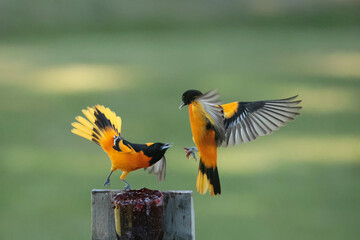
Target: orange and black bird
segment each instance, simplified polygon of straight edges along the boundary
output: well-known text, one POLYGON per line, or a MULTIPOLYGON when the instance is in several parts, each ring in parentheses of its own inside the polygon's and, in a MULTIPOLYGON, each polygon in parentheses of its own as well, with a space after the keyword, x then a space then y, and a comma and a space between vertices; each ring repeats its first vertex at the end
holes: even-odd
POLYGON ((188 90, 182 94, 182 103, 179 108, 181 109, 184 105, 189 105, 189 118, 194 142, 197 147, 185 148, 188 158, 191 154, 196 160, 194 151, 198 151, 200 159, 196 185, 198 193, 205 194, 208 189, 212 196, 221 194, 220 181, 217 166, 217 147, 224 146, 222 147, 245 143, 255 140, 258 136, 262 136, 270 134, 294 119, 299 114, 298 111, 302 107, 296 106, 302 100, 295 100, 297 96, 284 99, 247 102, 234 102, 221 105, 221 101, 218 99, 219 95, 215 89, 204 94, 197 90, 188 90))
POLYGON ((118 169, 123 171, 120 178, 126 185, 125 190, 130 189, 130 185, 125 179, 130 172, 143 168, 156 175, 159 181, 163 181, 165 179, 166 171, 166 159, 164 154, 171 145, 168 143, 162 143, 158 142, 154 143, 138 144, 132 143, 124 139, 121 134, 122 119, 109 109, 101 105, 96 105, 83 110, 82 111, 86 118, 79 116, 75 117, 78 122, 71 123, 73 127, 72 132, 97 144, 107 153, 111 161, 111 170, 104 184, 106 186, 110 186, 110 177, 112 173, 118 169))

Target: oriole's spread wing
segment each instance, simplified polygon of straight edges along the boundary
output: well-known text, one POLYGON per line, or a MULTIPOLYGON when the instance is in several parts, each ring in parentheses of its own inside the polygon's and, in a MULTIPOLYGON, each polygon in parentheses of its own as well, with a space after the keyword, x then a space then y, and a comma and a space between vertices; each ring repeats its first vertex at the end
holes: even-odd
POLYGON ((222 145, 221 144, 225 139, 224 117, 223 110, 220 106, 221 102, 222 101, 218 100, 219 95, 220 94, 216 93, 216 89, 211 91, 210 91, 201 96, 196 99, 202 106, 204 110, 205 117, 207 118, 208 122, 208 128, 213 128, 215 132, 217 143, 218 146, 222 145))
POLYGON ((271 100, 251 102, 236 102, 220 105, 223 109, 225 118, 224 122, 225 132, 225 139, 221 146, 225 146, 246 143, 255 140, 258 136, 262 136, 270 134, 274 131, 278 130, 280 127, 285 126, 287 122, 291 121, 299 114, 298 111, 302 108, 294 105, 300 104, 301 100, 296 100, 297 96, 276 100, 271 100))

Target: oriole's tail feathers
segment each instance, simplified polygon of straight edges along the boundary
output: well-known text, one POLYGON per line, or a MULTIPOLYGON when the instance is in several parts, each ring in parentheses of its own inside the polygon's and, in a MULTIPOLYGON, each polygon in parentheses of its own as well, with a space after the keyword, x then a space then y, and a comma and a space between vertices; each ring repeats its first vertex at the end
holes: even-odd
POLYGON ((209 167, 211 168, 206 167, 204 163, 200 160, 199 167, 196 186, 197 190, 200 194, 205 194, 209 189, 209 193, 213 196, 216 195, 221 194, 221 190, 220 181, 218 173, 217 167, 209 167))
POLYGON ((79 122, 73 122, 72 125, 74 127, 71 132, 85 138, 96 143, 104 148, 109 145, 113 145, 114 134, 115 135, 119 136, 121 132, 121 118, 109 109, 101 105, 96 105, 93 107, 89 107, 86 109, 81 110, 86 117, 86 119, 78 115, 75 119, 79 122))

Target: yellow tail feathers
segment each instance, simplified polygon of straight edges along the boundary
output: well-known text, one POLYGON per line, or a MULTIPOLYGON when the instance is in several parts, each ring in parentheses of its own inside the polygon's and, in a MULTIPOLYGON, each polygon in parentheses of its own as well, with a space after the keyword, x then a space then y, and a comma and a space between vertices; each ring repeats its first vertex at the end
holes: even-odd
POLYGON ((206 174, 203 173, 199 170, 198 172, 196 185, 197 191, 201 194, 206 194, 207 191, 209 186, 210 182, 207 177, 206 174))
POLYGON ((77 122, 73 122, 72 125, 74 128, 70 131, 73 133, 96 143, 104 148, 109 143, 113 140, 114 135, 120 136, 122 119, 109 109, 101 105, 96 105, 93 107, 82 110, 87 119, 80 116, 76 117, 77 122))
POLYGON ((196 184, 197 190, 200 194, 206 194, 206 193, 208 189, 211 196, 221 194, 221 190, 219 177, 217 167, 209 167, 211 168, 206 167, 204 163, 200 160, 199 167, 196 184))

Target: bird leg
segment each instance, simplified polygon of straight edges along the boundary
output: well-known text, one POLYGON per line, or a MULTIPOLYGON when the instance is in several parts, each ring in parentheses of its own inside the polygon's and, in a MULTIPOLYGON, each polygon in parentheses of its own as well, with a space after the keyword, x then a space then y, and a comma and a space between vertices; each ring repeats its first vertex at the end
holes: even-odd
POLYGON ((113 172, 111 169, 110 173, 107 178, 104 184, 104 186, 108 187, 109 189, 110 187, 110 177, 113 172))
POLYGON ((124 187, 124 190, 128 191, 126 190, 131 190, 131 186, 130 185, 127 181, 123 180, 122 181, 127 185, 124 187))
POLYGON ((195 150, 197 153, 198 151, 197 147, 184 147, 184 148, 186 152, 186 156, 189 160, 189 156, 192 155, 192 156, 196 161, 197 159, 195 154, 195 150))
POLYGON ((125 171, 121 174, 120 179, 120 180, 124 182, 126 185, 124 189, 125 190, 131 190, 130 184, 126 181, 125 180, 126 176, 130 173, 129 172, 125 172, 125 171))

